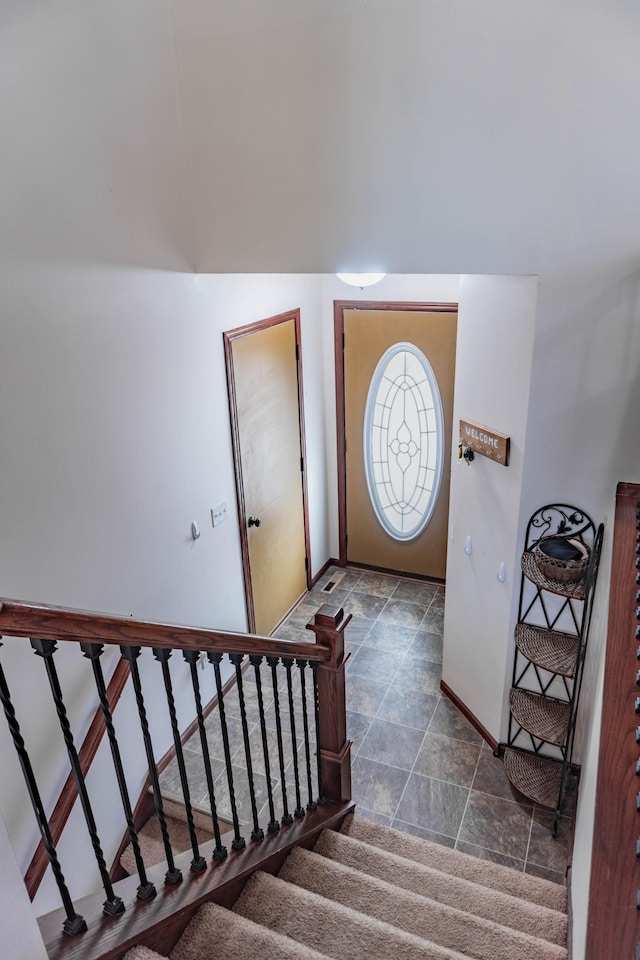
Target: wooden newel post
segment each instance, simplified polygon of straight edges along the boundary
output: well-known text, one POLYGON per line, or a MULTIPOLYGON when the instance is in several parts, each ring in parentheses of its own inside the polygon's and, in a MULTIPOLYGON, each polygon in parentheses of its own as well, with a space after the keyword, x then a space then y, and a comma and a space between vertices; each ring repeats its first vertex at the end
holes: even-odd
POLYGON ((351 618, 350 614, 345 616, 343 609, 326 604, 316 614, 314 619, 306 627, 316 634, 316 644, 331 650, 331 660, 318 664, 317 671, 318 693, 318 743, 320 754, 321 793, 323 799, 340 803, 351 800, 351 761, 350 757, 351 743, 346 736, 346 706, 345 681, 344 630, 351 618))

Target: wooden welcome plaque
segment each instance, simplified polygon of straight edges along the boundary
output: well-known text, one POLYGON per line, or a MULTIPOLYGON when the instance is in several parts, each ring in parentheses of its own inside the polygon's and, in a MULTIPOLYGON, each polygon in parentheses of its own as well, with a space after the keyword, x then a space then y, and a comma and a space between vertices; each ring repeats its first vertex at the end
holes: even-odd
POLYGON ((473 422, 460 419, 460 440, 464 446, 471 448, 475 452, 507 467, 509 459, 510 438, 504 435, 473 422))

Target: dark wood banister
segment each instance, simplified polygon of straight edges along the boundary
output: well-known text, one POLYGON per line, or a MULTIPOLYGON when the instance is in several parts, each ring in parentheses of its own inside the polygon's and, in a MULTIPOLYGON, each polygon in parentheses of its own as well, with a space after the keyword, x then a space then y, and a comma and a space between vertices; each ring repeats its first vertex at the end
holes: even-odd
POLYGON ((70 938, 60 932, 61 916, 58 910, 40 919, 39 923, 49 960, 122 960, 133 945, 145 946, 165 957, 171 953, 182 932, 201 905, 211 901, 231 908, 250 875, 257 870, 276 874, 291 849, 298 844, 311 849, 324 827, 337 829, 354 806, 352 802, 340 804, 331 802, 321 806, 274 834, 268 834, 262 842, 250 844, 243 852, 232 853, 222 862, 212 861, 214 840, 202 844, 201 851, 211 865, 205 874, 195 877, 189 873, 190 851, 176 855, 176 861, 186 880, 179 887, 167 886, 164 882, 165 863, 150 867, 147 872, 158 891, 157 897, 148 904, 135 903, 135 889, 138 881, 137 877, 129 877, 116 883, 116 889, 128 906, 127 911, 117 918, 106 918, 101 912, 104 893, 94 895, 77 901, 77 907, 89 923, 89 933, 82 936, 70 938))
MULTIPOLYGON (((89 924, 89 933, 79 937, 67 937, 62 933, 63 909, 56 910, 38 920, 50 959, 59 960, 121 960, 128 948, 139 942, 155 949, 174 941, 200 903, 210 899, 229 904, 237 896, 246 877, 255 869, 275 870, 295 843, 311 844, 319 831, 332 823, 338 824, 353 805, 351 798, 350 744, 346 732, 345 673, 344 631, 351 618, 339 607, 324 605, 306 627, 315 634, 315 642, 300 643, 245 634, 177 626, 2 599, 0 603, 0 635, 60 641, 81 641, 105 644, 206 651, 297 658, 316 662, 319 712, 318 743, 324 805, 275 834, 220 863, 214 860, 205 874, 195 877, 184 867, 185 882, 179 887, 166 887, 161 878, 163 867, 149 869, 158 889, 158 897, 145 909, 135 901, 136 877, 115 884, 129 903, 124 915, 106 918, 102 911, 103 893, 81 899, 79 908, 89 924)), ((208 859, 212 853, 213 841, 201 846, 208 859)), ((177 862, 187 861, 191 854, 177 856, 177 862)))
POLYGON ((327 662, 332 658, 331 651, 321 645, 270 638, 246 633, 226 632, 208 628, 181 626, 60 607, 31 604, 8 599, 0 599, 0 635, 59 641, 78 641, 112 645, 138 646, 179 651, 196 649, 203 652, 212 652, 295 657, 327 662))
MULTIPOLYGON (((302 657, 326 663, 331 657, 331 650, 317 643, 298 643, 253 635, 143 621, 84 611, 2 599, 0 603, 0 635, 52 640, 93 642, 110 645, 146 646, 176 650, 197 649, 204 652, 212 651, 270 656, 302 657)), ((70 773, 55 805, 49 823, 54 844, 58 843, 77 798, 77 787, 70 773)), ((79 753, 82 772, 86 777, 105 732, 101 711, 98 707, 79 753)), ((30 898, 34 898, 48 866, 48 860, 44 844, 40 840, 24 878, 30 898)), ((129 665, 122 659, 117 665, 107 690, 107 695, 113 712, 129 676, 129 665)), ((344 764, 339 764, 340 778, 344 764)), ((345 793, 340 784, 338 792, 345 793)))

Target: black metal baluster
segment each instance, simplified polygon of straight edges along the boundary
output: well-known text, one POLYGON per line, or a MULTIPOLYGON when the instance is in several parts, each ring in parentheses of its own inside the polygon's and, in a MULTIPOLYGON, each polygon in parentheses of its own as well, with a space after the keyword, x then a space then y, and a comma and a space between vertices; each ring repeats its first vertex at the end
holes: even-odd
POLYGON ((254 666, 259 712, 265 767, 265 774, 267 783, 268 801, 270 818, 267 829, 269 833, 275 833, 279 831, 280 825, 275 816, 270 764, 268 738, 265 719, 260 667, 263 658, 260 656, 249 656, 250 663, 254 666))
POLYGON ((272 683, 274 695, 274 709, 276 724, 276 728, 280 774, 283 802, 283 815, 281 819, 282 825, 289 825, 293 823, 293 818, 288 809, 284 760, 284 755, 280 714, 278 687, 277 666, 280 658, 275 657, 267 657, 267 662, 271 670, 272 683))
POLYGON ((115 916, 125 911, 124 903, 114 892, 105 861, 84 777, 74 742, 53 657, 57 647, 56 641, 31 639, 31 644, 37 656, 43 659, 63 736, 70 762, 72 772, 77 789, 102 882, 107 898, 103 905, 103 911, 106 915, 115 916))
POLYGON ((311 661, 313 681, 314 711, 315 716, 316 738, 317 775, 318 791, 318 805, 324 805, 327 801, 323 794, 323 786, 319 738, 320 734, 319 706, 318 689, 318 680, 317 675, 318 665, 318 661, 311 661))
POLYGON ((241 850, 245 848, 246 842, 240 833, 240 828, 236 802, 230 751, 228 733, 224 703, 224 695, 221 677, 220 666, 223 654, 208 651, 207 656, 214 668, 218 705, 225 758, 225 763, 229 790, 232 819, 234 830, 234 838, 231 845, 233 850, 241 850))
POLYGON ((252 840, 260 841, 264 839, 264 832, 259 824, 252 764, 244 691, 241 665, 244 658, 242 654, 231 654, 230 659, 235 668, 236 676, 236 684, 239 701, 248 779, 253 822, 253 829, 251 835, 252 840))
POLYGON ((10 692, 2 666, 0 664, 0 698, 21 767, 41 836, 61 898, 66 915, 62 930, 66 935, 72 936, 85 932, 87 928, 86 920, 76 912, 66 884, 41 798, 32 767, 12 702, 10 692))
POLYGON ((140 882, 137 891, 137 899, 145 901, 153 899, 157 892, 154 884, 148 880, 141 854, 138 836, 135 826, 130 799, 125 777, 110 706, 100 660, 104 648, 102 644, 80 643, 80 647, 85 657, 89 659, 93 669, 94 677, 109 741, 117 780, 124 812, 140 882))
POLYGON ((154 657, 161 665, 173 739, 181 784, 188 830, 193 854, 193 858, 190 865, 191 871, 197 874, 203 873, 206 869, 206 861, 200 853, 196 834, 183 750, 178 726, 169 665, 169 660, 173 651, 169 649, 153 649, 154 657))
POLYGON ((215 842, 215 846, 212 857, 217 860, 224 860, 227 855, 227 848, 222 845, 220 828, 218 819, 212 771, 203 712, 199 679, 197 673, 197 665, 200 655, 198 651, 188 650, 183 653, 185 661, 189 664, 197 716, 197 720, 209 797, 215 842))
POLYGON ((140 647, 122 645, 120 649, 123 656, 129 662, 147 761, 155 808, 160 827, 168 868, 165 874, 165 884, 178 885, 183 881, 182 873, 175 864, 165 817, 157 771, 144 701, 140 676, 137 664, 137 659, 140 654, 140 647))
POLYGON ((304 736, 305 751, 306 773, 307 777, 308 797, 307 810, 312 811, 317 808, 317 803, 313 798, 313 791, 309 735, 309 728, 307 710, 307 702, 305 670, 307 666, 307 661, 303 659, 297 659, 296 663, 300 671, 301 694, 304 736))
POLYGON ((292 743, 292 749, 295 787, 296 801, 296 807, 293 813, 297 819, 301 819, 305 816, 305 811, 301 801, 300 781, 299 777, 298 754, 298 748, 296 732, 292 682, 292 674, 293 658, 283 658, 282 662, 285 668, 286 672, 289 712, 292 743))

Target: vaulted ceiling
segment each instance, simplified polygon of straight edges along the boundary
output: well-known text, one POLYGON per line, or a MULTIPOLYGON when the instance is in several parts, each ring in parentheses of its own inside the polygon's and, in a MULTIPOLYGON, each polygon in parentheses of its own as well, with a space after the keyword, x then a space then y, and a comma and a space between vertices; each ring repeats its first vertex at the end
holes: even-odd
POLYGON ((578 280, 603 270, 631 272, 640 256, 640 128, 637 113, 640 84, 640 6, 632 0, 540 0, 516 3, 506 0, 243 0, 220 4, 203 0, 173 0, 180 97, 191 185, 196 263, 202 271, 332 271, 342 267, 381 268, 397 272, 538 273, 550 279, 578 280))

